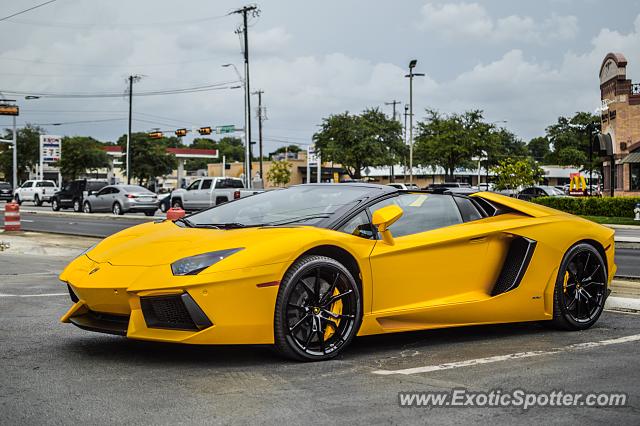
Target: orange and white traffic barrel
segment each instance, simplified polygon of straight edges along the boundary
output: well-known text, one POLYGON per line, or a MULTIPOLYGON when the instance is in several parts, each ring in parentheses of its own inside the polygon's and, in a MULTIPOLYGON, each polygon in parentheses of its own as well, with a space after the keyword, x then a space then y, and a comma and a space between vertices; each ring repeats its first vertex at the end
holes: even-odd
POLYGON ((4 213, 4 231, 20 231, 21 228, 20 223, 20 219, 19 204, 14 201, 6 203, 4 213))

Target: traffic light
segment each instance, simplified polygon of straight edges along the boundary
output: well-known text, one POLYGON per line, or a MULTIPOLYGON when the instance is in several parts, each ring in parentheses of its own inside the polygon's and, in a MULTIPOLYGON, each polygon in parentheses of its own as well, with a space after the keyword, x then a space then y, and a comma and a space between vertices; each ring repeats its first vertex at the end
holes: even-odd
POLYGON ((175 132, 176 136, 181 137, 182 137, 186 136, 188 131, 184 128, 180 129, 177 129, 175 132))
POLYGON ((210 135, 212 132, 212 128, 210 127, 202 127, 198 129, 199 134, 202 135, 210 135))
POLYGON ((19 107, 15 105, 4 104, 0 104, 0 115, 18 116, 19 114, 19 107))
POLYGON ((157 132, 151 132, 147 135, 151 138, 154 139, 160 139, 163 137, 163 133, 159 131, 155 131, 157 132))

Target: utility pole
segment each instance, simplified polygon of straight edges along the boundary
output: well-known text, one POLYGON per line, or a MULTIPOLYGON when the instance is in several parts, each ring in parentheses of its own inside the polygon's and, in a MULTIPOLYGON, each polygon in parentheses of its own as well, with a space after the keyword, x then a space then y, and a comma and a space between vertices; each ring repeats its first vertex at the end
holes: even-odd
POLYGON ((266 115, 264 112, 262 105, 262 94, 265 92, 262 90, 259 90, 253 93, 254 94, 258 95, 258 106, 257 115, 259 127, 259 169, 260 177, 264 182, 263 167, 263 131, 262 133, 263 125, 263 120, 266 120, 266 115))
POLYGON ((16 118, 19 114, 19 107, 15 104, 15 100, 10 99, 6 99, 2 93, 0 93, 0 115, 8 115, 12 116, 12 139, 0 139, 0 142, 10 144, 12 148, 12 184, 14 191, 18 186, 17 144, 17 131, 16 118))
MULTIPOLYGON (((392 105, 393 115, 392 114, 392 118, 395 122, 396 118, 396 106, 397 104, 401 104, 401 102, 396 100, 393 100, 389 102, 385 102, 385 105, 392 105)), ((392 163, 390 169, 390 175, 389 180, 390 178, 390 183, 393 183, 395 180, 394 165, 392 161, 392 163)), ((395 161, 395 158, 391 160, 395 161)))
MULTIPOLYGON (((407 118, 409 114, 409 107, 406 103, 404 109, 404 135, 403 135, 405 145, 407 142, 407 118)), ((403 156, 403 165, 404 169, 403 178, 403 183, 406 183, 406 157, 403 156)))
POLYGON ((241 14, 243 18, 243 27, 242 31, 244 38, 244 51, 245 77, 244 79, 245 89, 246 109, 245 114, 245 135, 246 151, 245 153, 247 165, 247 170, 245 171, 247 188, 251 188, 251 162, 252 158, 251 139, 251 119, 250 114, 251 110, 250 101, 250 85, 249 62, 248 23, 248 13, 251 12, 254 17, 259 15, 259 9, 254 5, 248 5, 233 11, 230 13, 237 14, 241 14))
POLYGON ((132 124, 132 109, 133 83, 139 81, 142 77, 138 75, 131 75, 128 77, 129 89, 128 88, 129 96, 129 107, 128 124, 128 128, 126 150, 126 170, 127 184, 131 184, 131 174, 130 172, 131 168, 130 149, 131 140, 132 124))
POLYGON ((410 183, 413 183, 413 78, 416 76, 424 76, 424 73, 414 73, 413 70, 417 63, 417 59, 412 59, 409 64, 409 74, 405 75, 405 77, 409 78, 409 96, 410 94, 409 106, 410 110, 409 115, 409 119, 410 123, 409 128, 409 142, 410 148, 409 157, 410 179, 410 183))

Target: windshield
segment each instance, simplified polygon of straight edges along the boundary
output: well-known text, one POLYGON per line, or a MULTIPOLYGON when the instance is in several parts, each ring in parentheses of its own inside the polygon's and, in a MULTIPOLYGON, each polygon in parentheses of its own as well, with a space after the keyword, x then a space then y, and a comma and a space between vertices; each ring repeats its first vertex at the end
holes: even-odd
POLYGON ((291 223, 312 225, 330 216, 343 207, 357 202, 370 192, 371 188, 342 185, 337 184, 324 186, 306 185, 295 186, 287 189, 270 191, 239 199, 192 215, 187 218, 189 223, 194 226, 202 226, 234 223, 242 226, 273 225, 291 223))
POLYGON ((565 195, 564 192, 554 187, 550 187, 543 187, 547 194, 552 195, 565 195))

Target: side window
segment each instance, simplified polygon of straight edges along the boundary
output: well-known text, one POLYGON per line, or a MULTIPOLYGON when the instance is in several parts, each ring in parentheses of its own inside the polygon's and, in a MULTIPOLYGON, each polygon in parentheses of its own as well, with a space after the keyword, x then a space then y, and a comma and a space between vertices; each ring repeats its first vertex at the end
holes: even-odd
POLYGON ((403 211, 403 215, 389 228, 395 237, 399 237, 423 232, 444 227, 462 223, 463 221, 459 210, 452 197, 448 195, 432 194, 415 194, 402 194, 392 198, 386 199, 370 207, 372 213, 383 207, 394 204, 399 206, 403 211))
POLYGON ((40 188, 40 187, 44 187, 44 185, 45 187, 44 182, 36 182, 36 183, 35 187, 40 188))
POLYGON ((193 190, 197 190, 199 186, 201 181, 199 180, 195 180, 187 189, 188 191, 193 190))
POLYGON ((464 221, 467 222, 482 219, 483 215, 470 199, 461 197, 453 197, 460 211, 464 221))
POLYGON ((34 181, 26 181, 22 186, 22 188, 30 188, 32 186, 33 182, 34 181))
POLYGON ((107 187, 106 187, 102 189, 96 194, 96 196, 100 196, 109 194, 111 188, 107 187))
POLYGON ((375 234, 373 226, 370 222, 368 216, 364 210, 350 220, 344 225, 338 229, 338 231, 346 233, 363 238, 368 239, 374 238, 375 234))
POLYGON ((201 190, 210 189, 212 184, 212 179, 206 179, 202 181, 202 185, 200 188, 201 190))

